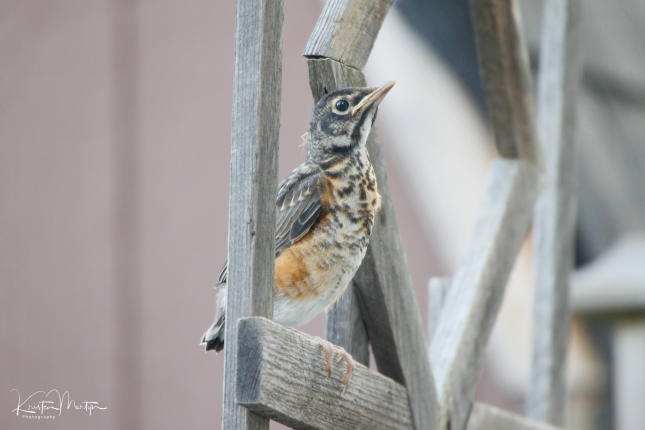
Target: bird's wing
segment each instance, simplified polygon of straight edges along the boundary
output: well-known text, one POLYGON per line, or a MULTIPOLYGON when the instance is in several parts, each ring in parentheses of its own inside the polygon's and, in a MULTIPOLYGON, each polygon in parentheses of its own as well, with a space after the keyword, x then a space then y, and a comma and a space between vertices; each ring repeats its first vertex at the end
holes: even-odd
MULTIPOLYGON (((285 249, 303 237, 318 220, 322 205, 321 194, 322 181, 323 175, 319 167, 315 164, 305 163, 294 170, 279 186, 276 204, 277 208, 275 240, 275 256, 279 256, 285 249)), ((227 262, 225 262, 218 278, 217 285, 225 284, 227 280, 227 262)))
POLYGON ((275 241, 276 245, 276 257, 291 245, 303 237, 318 220, 322 205, 321 194, 322 173, 319 167, 314 164, 305 163, 297 168, 280 184, 276 204, 277 208, 275 241))

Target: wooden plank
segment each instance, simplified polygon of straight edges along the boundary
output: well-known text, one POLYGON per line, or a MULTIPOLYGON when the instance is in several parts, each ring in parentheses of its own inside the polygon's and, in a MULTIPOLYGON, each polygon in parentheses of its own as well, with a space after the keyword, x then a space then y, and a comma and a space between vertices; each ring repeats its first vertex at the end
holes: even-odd
POLYGON ((471 412, 467 427, 467 430, 558 430, 559 428, 551 425, 530 420, 525 418, 499 409, 491 406, 476 403, 471 412))
POLYGON ((343 64, 333 59, 320 58, 318 59, 308 59, 307 64, 309 72, 309 82, 314 100, 316 101, 329 92, 339 88, 354 87, 362 87, 366 86, 366 81, 362 72, 352 67, 343 64))
POLYGON ((354 360, 366 366, 369 366, 369 351, 367 333, 360 311, 358 304, 358 298, 355 291, 355 286, 352 282, 341 298, 336 303, 327 313, 326 332, 326 337, 330 342, 342 347, 353 356, 354 360))
POLYGON ((516 256, 529 228, 538 186, 538 171, 531 163, 521 160, 498 159, 493 164, 485 197, 468 248, 454 277, 443 306, 440 320, 431 343, 431 360, 439 394, 441 428, 465 429, 474 396, 477 380, 482 368, 484 351, 503 296, 506 284, 516 256))
POLYGON ((494 131, 496 145, 502 157, 512 158, 520 157, 537 162, 539 154, 536 144, 536 136, 529 57, 522 33, 516 0, 469 0, 476 41, 481 78, 488 109, 488 114, 494 131))
POLYGON ((320 340, 291 328, 287 328, 264 318, 243 318, 239 322, 238 340, 239 344, 238 401, 250 410, 294 428, 321 429, 412 429, 412 419, 405 387, 379 373, 371 371, 361 364, 357 364, 346 387, 341 383, 346 371, 345 361, 334 359, 329 379, 326 368, 328 356, 320 340))
POLYGON ((377 176, 378 189, 382 197, 382 206, 376 218, 373 232, 365 258, 355 277, 359 299, 359 303, 377 366, 382 373, 405 385, 409 396, 416 429, 437 429, 437 399, 434 381, 427 352, 425 336, 403 247, 400 240, 397 219, 389 187, 384 159, 381 148, 377 143, 376 134, 373 129, 368 141, 369 154, 377 176))
POLYGON ((225 340, 223 429, 268 429, 268 420, 256 415, 236 404, 237 343, 231 340, 236 338, 238 317, 254 315, 272 317, 275 219, 275 199, 277 184, 277 157, 280 116, 283 4, 282 0, 237 0, 236 47, 233 112, 228 244, 228 290, 225 340))
POLYGON ((445 297, 452 281, 451 278, 446 278, 432 277, 428 283, 428 322, 427 326, 429 343, 430 344, 439 321, 440 314, 445 300, 445 297))
POLYGON ((303 53, 305 57, 316 58, 322 57, 330 58, 357 69, 362 69, 367 61, 377 34, 393 0, 328 0, 326 3, 303 53))
POLYGON ((576 210, 574 129, 576 96, 580 74, 578 47, 579 6, 577 0, 546 0, 544 7, 539 79, 538 84, 538 124, 544 164, 545 176, 535 212, 535 253, 532 355, 531 378, 527 394, 526 413, 532 419, 563 425, 565 408, 565 382, 566 354, 570 323, 569 280, 573 263, 574 234, 576 210))

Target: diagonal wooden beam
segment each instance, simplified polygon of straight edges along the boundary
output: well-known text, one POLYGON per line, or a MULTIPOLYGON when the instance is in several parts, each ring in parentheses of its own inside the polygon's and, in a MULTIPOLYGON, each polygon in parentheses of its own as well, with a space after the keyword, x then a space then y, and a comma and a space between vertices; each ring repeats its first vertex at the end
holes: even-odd
POLYGON ((306 46, 303 55, 310 58, 331 58, 343 64, 361 70, 366 63, 379 30, 393 0, 327 0, 306 46))
POLYGON ((521 157, 530 161, 539 162, 532 91, 532 81, 527 47, 522 34, 518 7, 516 0, 470 0, 470 5, 479 62, 479 68, 489 116, 495 135, 495 142, 499 152, 503 157, 510 158, 521 157))
POLYGON ((544 159, 545 178, 535 213, 535 273, 533 313, 533 345, 531 378, 527 394, 526 413, 532 418, 560 425, 564 422, 565 398, 565 370, 570 321, 569 294, 569 279, 573 263, 573 247, 576 210, 574 126, 575 120, 575 103, 580 73, 578 36, 579 18, 579 5, 577 0, 546 0, 544 7, 538 90, 538 124, 544 159))
POLYGON ((441 278, 437 277, 432 277, 428 283, 428 321, 427 326, 429 345, 430 345, 436 328, 438 324, 441 311, 446 296, 452 282, 452 278, 445 277, 441 278))
POLYGON ((325 335, 326 339, 333 343, 342 347, 353 356, 354 360, 366 366, 369 366, 369 350, 368 339, 365 324, 362 317, 358 303, 358 298, 355 284, 352 282, 347 290, 331 309, 327 312, 326 331, 325 335))
POLYGON ((440 402, 440 429, 461 430, 465 428, 474 398, 476 384, 483 365, 483 356, 504 292, 508 278, 517 254, 529 228, 538 187, 538 172, 531 163, 520 160, 499 159, 494 162, 484 200, 470 242, 448 290, 430 348, 430 356, 440 402))
POLYGON ((437 398, 434 380, 427 351, 425 335, 404 250, 400 240, 397 217, 391 196, 382 149, 376 142, 374 130, 368 140, 369 155, 376 173, 379 191, 382 196, 382 206, 378 214, 366 256, 354 279, 358 288, 359 304, 366 326, 368 335, 379 371, 405 385, 409 396, 416 429, 435 429, 438 423, 437 398))
POLYGON ((268 420, 236 404, 236 389, 235 378, 238 371, 238 355, 236 338, 238 318, 253 315, 272 316, 273 306, 274 237, 275 231, 275 196, 277 185, 277 159, 280 116, 283 4, 282 0, 238 0, 235 51, 235 73, 234 88, 228 242, 228 291, 225 342, 223 429, 268 429, 268 420))
POLYGON ((237 376, 238 401, 250 410, 294 428, 319 429, 412 429, 412 417, 405 387, 379 373, 371 371, 361 364, 357 364, 346 387, 341 383, 346 371, 345 362, 334 358, 330 379, 326 369, 327 353, 321 344, 321 340, 263 318, 256 317, 239 320, 239 364, 237 376))

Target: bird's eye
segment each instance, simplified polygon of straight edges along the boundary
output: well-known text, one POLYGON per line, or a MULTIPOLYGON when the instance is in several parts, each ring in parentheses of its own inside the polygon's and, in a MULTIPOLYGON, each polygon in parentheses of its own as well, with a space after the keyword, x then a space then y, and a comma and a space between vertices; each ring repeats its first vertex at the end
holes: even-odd
POLYGON ((335 107, 337 111, 342 112, 346 111, 349 107, 349 103, 345 100, 343 99, 336 101, 335 107))

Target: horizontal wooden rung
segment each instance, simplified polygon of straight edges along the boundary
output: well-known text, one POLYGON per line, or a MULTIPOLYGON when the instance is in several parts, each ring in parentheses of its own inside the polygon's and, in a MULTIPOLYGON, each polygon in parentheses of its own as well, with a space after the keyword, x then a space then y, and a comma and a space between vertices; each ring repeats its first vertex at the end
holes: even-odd
POLYGON ((294 428, 323 429, 342 428, 412 429, 413 425, 406 388, 400 384, 357 363, 346 388, 342 383, 347 367, 340 353, 334 353, 330 378, 326 369, 328 354, 320 339, 280 325, 270 320, 258 317, 240 319, 238 325, 237 401, 254 412, 294 428))

